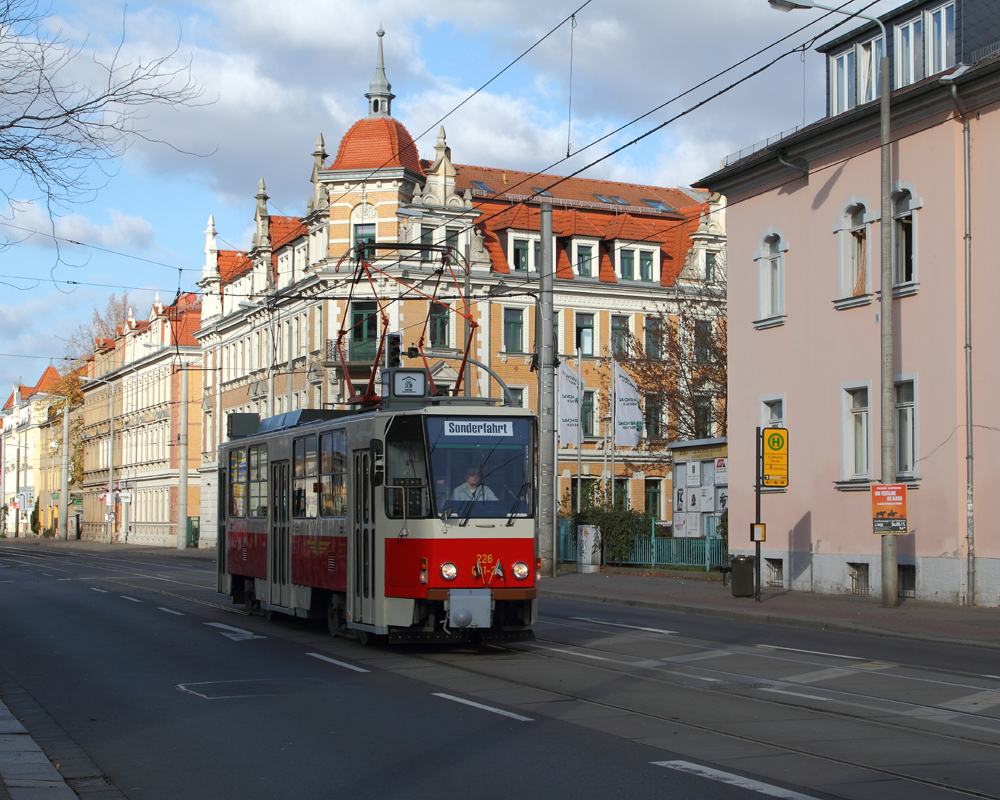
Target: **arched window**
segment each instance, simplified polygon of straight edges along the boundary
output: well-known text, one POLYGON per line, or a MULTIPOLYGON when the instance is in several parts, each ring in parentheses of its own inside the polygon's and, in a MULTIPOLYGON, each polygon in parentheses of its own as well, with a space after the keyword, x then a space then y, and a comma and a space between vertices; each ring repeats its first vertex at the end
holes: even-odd
POLYGON ((916 249, 917 235, 916 210, 922 206, 922 200, 916 197, 913 186, 899 181, 893 188, 892 224, 893 248, 893 276, 894 296, 902 296, 917 292, 917 253, 916 249))
POLYGON ((838 237, 839 263, 839 296, 835 303, 835 308, 842 309, 869 304, 872 298, 871 291, 871 263, 869 225, 877 217, 870 212, 867 202, 862 198, 853 196, 841 209, 838 221, 832 228, 838 237))
POLYGON ((769 228, 761 238, 759 250, 753 256, 757 263, 759 308, 758 319, 754 324, 759 329, 783 324, 785 319, 784 290, 784 255, 788 248, 779 231, 769 228))

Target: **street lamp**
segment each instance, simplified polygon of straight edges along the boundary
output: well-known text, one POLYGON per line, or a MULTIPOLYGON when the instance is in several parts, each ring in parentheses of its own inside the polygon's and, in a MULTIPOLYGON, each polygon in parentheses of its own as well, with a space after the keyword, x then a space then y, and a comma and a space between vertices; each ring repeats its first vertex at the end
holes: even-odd
POLYGON ((111 515, 114 493, 113 489, 114 483, 113 477, 114 469, 114 424, 113 401, 113 385, 108 381, 100 378, 82 377, 83 383, 101 383, 108 387, 109 446, 109 460, 108 483, 106 498, 106 512, 105 516, 106 534, 106 543, 111 545, 113 533, 111 515))
MULTIPOLYGON (((877 17, 820 4, 810 0, 769 0, 769 6, 780 11, 814 8, 872 21, 878 25, 882 36, 882 52, 880 66, 881 220, 880 352, 881 366, 881 483, 892 483, 895 477, 896 437, 895 427, 894 346, 892 294, 892 241, 890 129, 890 85, 887 32, 884 25, 877 17)), ((882 579, 882 606, 895 608, 898 603, 898 561, 895 534, 883 534, 881 545, 882 579)))

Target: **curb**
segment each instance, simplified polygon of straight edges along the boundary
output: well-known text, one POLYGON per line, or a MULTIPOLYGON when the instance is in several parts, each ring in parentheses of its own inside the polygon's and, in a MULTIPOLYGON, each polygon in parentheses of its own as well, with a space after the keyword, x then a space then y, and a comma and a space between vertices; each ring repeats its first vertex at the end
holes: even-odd
POLYGON ((5 789, 6 796, 20 800, 76 800, 77 796, 70 788, 42 750, 4 703, 0 700, 0 790, 5 789))
POLYGON ((765 624, 782 625, 843 633, 860 634, 955 646, 973 647, 1000 651, 1000 643, 953 638, 888 630, 850 623, 837 623, 788 615, 730 610, 657 601, 637 600, 539 588, 539 596, 553 598, 659 610, 765 624))

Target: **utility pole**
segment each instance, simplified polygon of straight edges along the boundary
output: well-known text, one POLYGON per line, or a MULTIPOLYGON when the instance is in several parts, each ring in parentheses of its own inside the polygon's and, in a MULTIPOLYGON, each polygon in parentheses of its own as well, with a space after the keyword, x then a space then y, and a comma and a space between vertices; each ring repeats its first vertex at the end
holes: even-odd
POLYGON ((59 522, 59 538, 65 542, 68 538, 68 496, 69 474, 69 421, 70 401, 68 396, 64 402, 62 433, 62 455, 60 489, 59 522))
MULTIPOLYGON (((471 245, 467 242, 465 248, 465 271, 464 288, 466 309, 469 314, 472 310, 471 303, 471 245)), ((466 364, 466 373, 462 376, 463 384, 463 397, 471 397, 471 380, 472 368, 471 364, 466 364)), ((463 317, 464 333, 464 340, 466 348, 465 352, 469 353, 469 345, 471 334, 471 327, 470 322, 467 318, 463 317)))
POLYGON ((180 368, 181 372, 180 427, 178 439, 179 447, 179 474, 178 489, 179 493, 177 509, 177 550, 186 550, 188 475, 188 374, 187 365, 182 363, 180 368))
POLYGON ((536 340, 539 352, 539 396, 538 400, 539 418, 539 547, 544 562, 547 552, 551 560, 551 575, 555 578, 557 567, 554 503, 556 462, 555 439, 555 411, 556 401, 553 342, 553 296, 552 205, 544 202, 541 206, 541 235, 540 300, 536 340))

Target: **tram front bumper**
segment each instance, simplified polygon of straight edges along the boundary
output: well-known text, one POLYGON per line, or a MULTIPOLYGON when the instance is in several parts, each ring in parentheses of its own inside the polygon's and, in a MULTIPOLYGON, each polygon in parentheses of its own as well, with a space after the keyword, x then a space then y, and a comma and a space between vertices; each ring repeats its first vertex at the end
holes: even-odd
POLYGON ((453 629, 482 628, 490 628, 492 620, 492 594, 490 589, 450 589, 448 593, 448 600, 446 606, 448 617, 448 627, 453 629))

